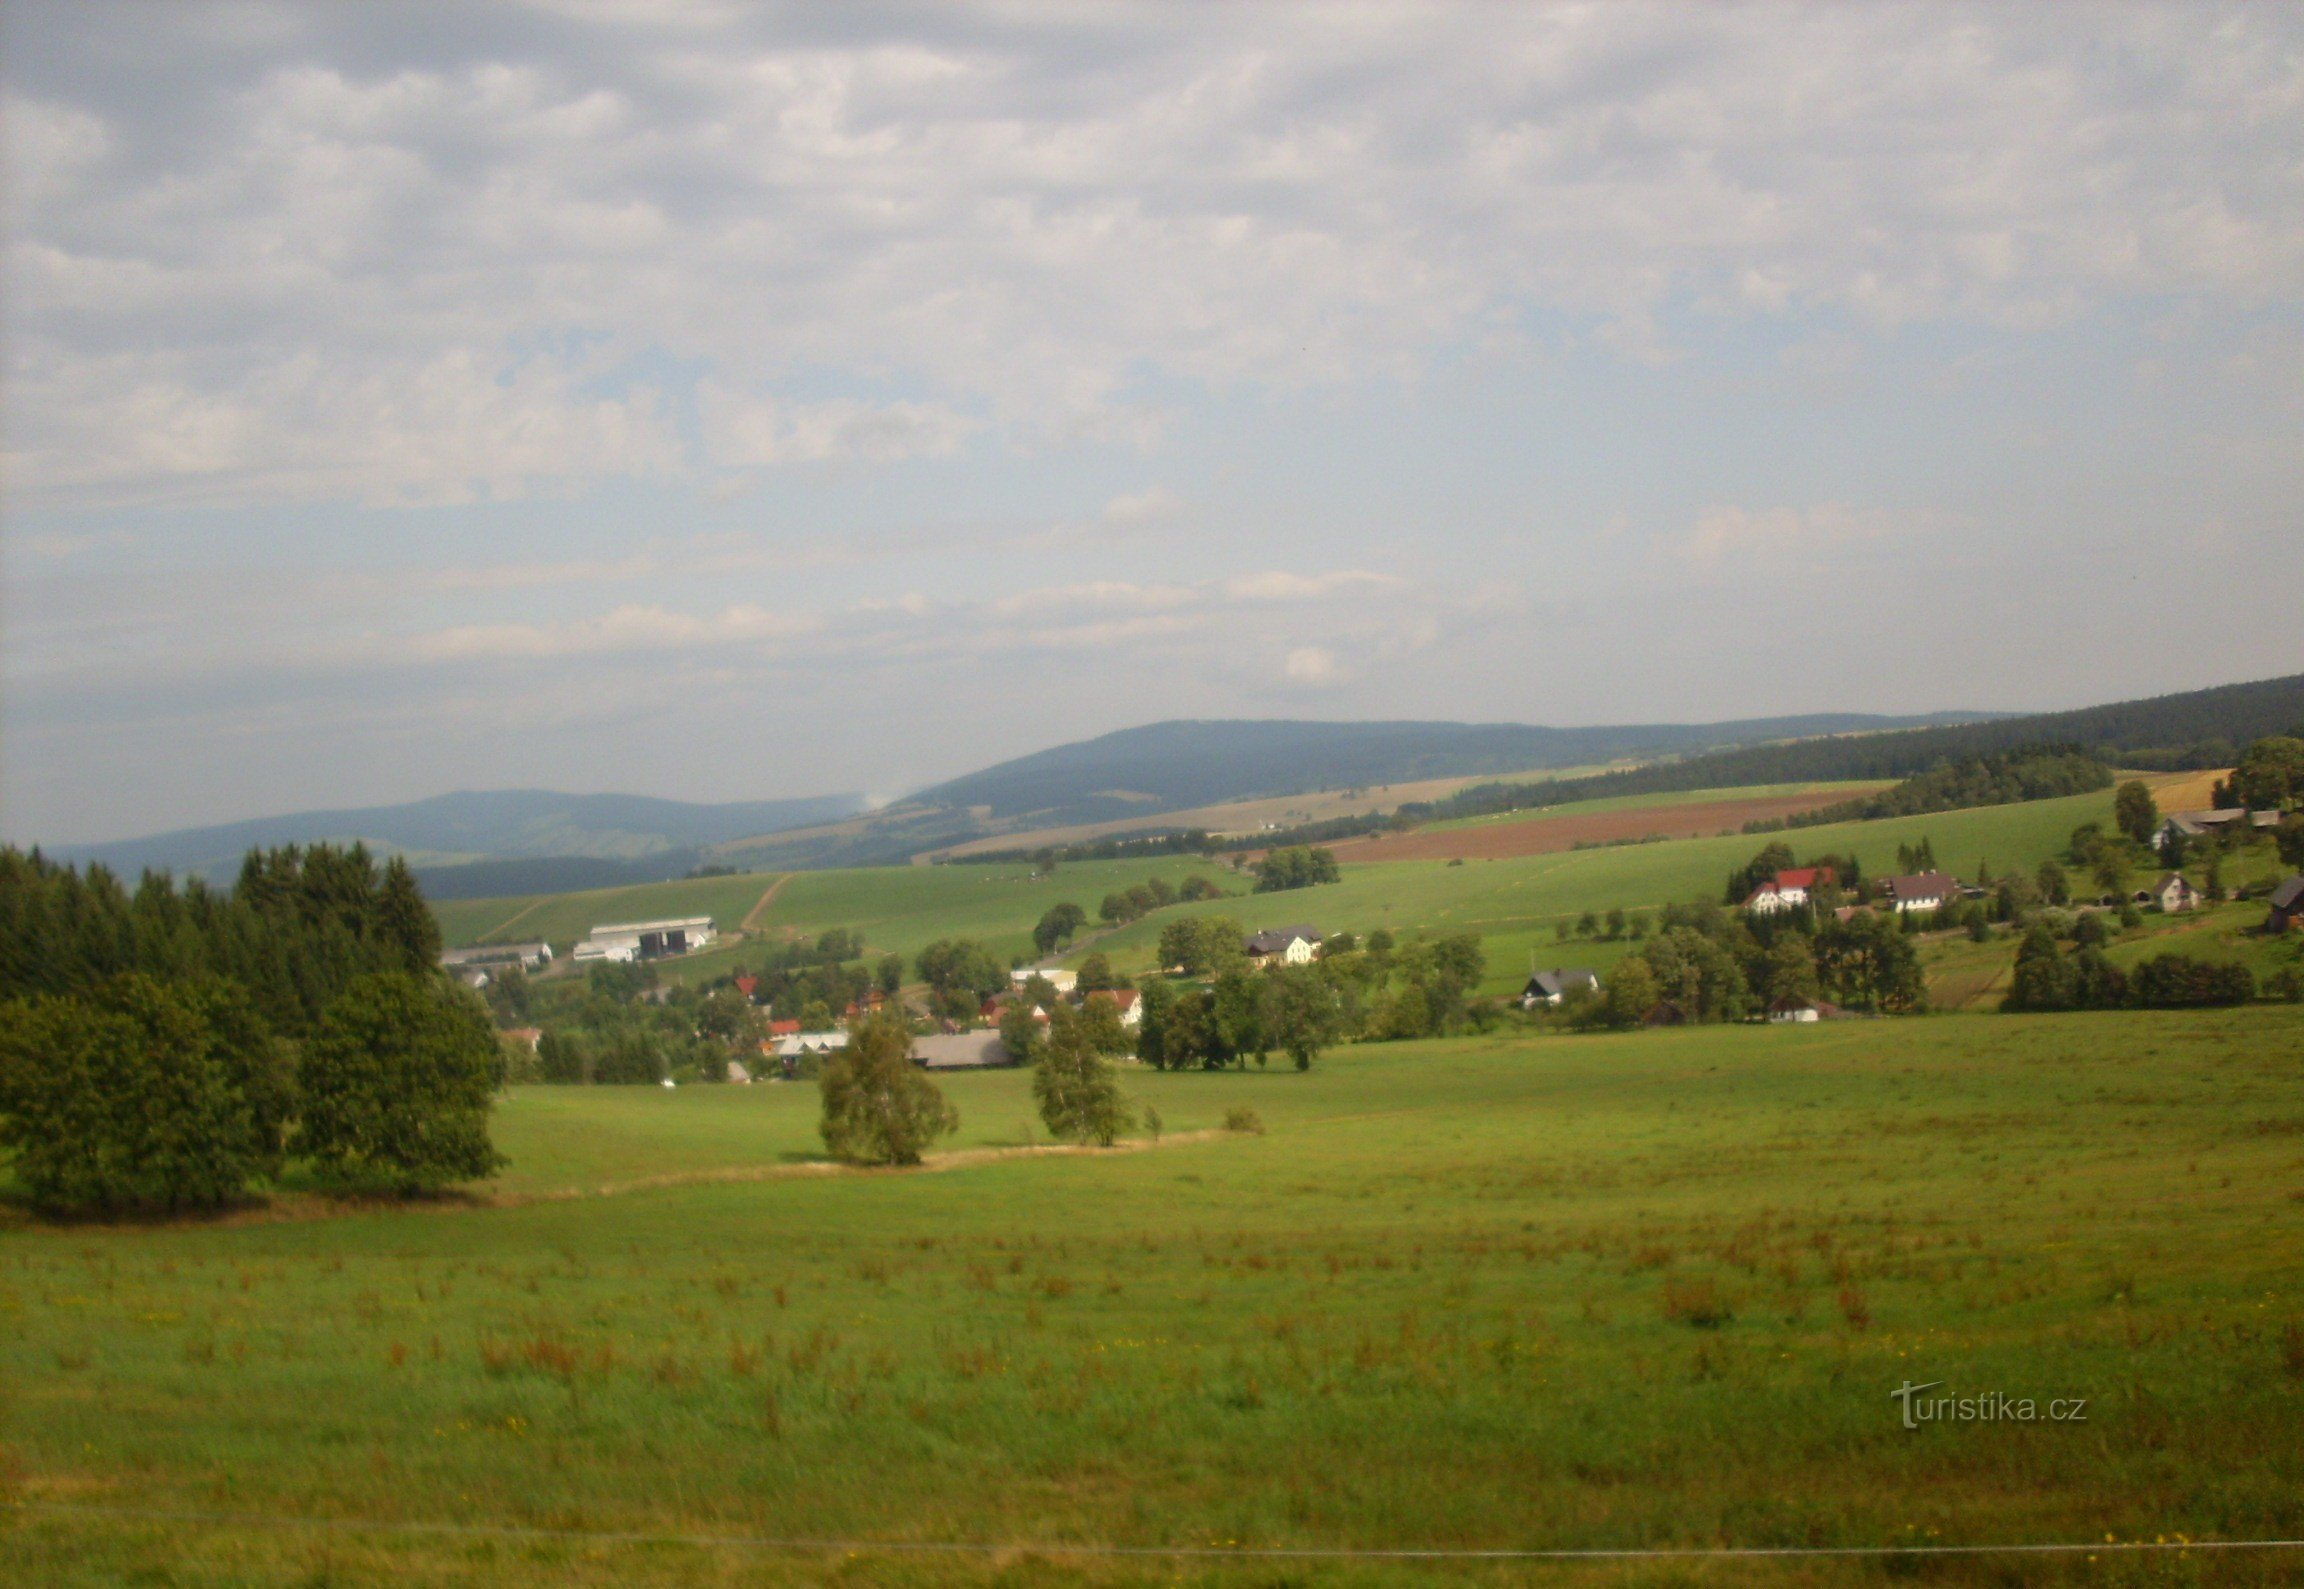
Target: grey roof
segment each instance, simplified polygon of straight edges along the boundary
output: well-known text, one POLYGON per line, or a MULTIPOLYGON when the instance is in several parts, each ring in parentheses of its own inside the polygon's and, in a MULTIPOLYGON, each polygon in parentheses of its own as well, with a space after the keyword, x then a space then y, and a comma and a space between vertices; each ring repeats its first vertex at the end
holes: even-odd
POLYGON ((1578 989, 1596 988, 1600 985, 1598 975, 1591 970, 1577 968, 1535 972, 1530 978, 1523 995, 1536 994, 1549 998, 1558 998, 1578 989))
POLYGON ((2272 907, 2284 910, 2292 909, 2304 903, 2304 874, 2292 875, 2280 883, 2269 897, 2272 907))
POLYGON ((1955 896, 1961 890, 1957 879, 1940 870, 1925 873, 1897 876, 1886 879, 1882 885, 1892 898, 1899 900, 1918 898, 1940 898, 1955 896))
POLYGON ((918 1036, 913 1040, 913 1058, 925 1068, 936 1069, 988 1068, 1013 1065, 1014 1060, 995 1029, 967 1032, 918 1036))
POLYGON ((439 963, 445 967, 502 963, 518 960, 544 960, 552 958, 549 946, 541 942, 511 944, 479 945, 447 950, 441 954, 439 963))
POLYGON ((1308 924, 1297 924, 1285 927, 1265 929, 1249 936, 1245 942, 1247 952, 1253 955, 1271 954, 1284 951, 1293 940, 1301 939, 1317 944, 1323 939, 1319 929, 1308 924))

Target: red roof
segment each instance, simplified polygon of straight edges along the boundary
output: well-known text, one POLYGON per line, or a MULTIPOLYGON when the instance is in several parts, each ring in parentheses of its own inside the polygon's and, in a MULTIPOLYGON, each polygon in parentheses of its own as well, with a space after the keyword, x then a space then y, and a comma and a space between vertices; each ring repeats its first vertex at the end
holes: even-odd
POLYGON ((758 985, 758 980, 756 976, 748 975, 739 975, 734 979, 734 984, 741 994, 748 999, 752 997, 758 985))
POLYGON ((801 1029, 801 1021, 795 1020, 771 1020, 769 1024, 769 1032, 772 1037, 779 1037, 797 1035, 801 1029))
POLYGON ((1833 875, 1829 867, 1808 867, 1780 871, 1775 874, 1775 886, 1780 890, 1795 888, 1806 890, 1816 887, 1820 876, 1828 882, 1832 880, 1833 875))

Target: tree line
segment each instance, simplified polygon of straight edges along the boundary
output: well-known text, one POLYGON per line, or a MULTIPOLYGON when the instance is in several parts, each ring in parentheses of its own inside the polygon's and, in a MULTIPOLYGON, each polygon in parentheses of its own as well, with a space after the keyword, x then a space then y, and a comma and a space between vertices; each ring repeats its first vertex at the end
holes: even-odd
POLYGON ((1747 824, 1747 833, 1813 826, 1856 820, 1875 820, 2076 795, 2113 787, 2113 772, 2095 756, 2074 746, 2033 746, 1941 764, 1899 782, 1887 790, 1785 817, 1747 824))
POLYGON ((35 852, 0 849, 0 1139, 33 1203, 48 1210, 186 1209, 228 1203, 299 1161, 324 1183, 408 1192, 490 1174, 499 1163, 485 1124, 501 1056, 485 1010, 437 972, 438 930, 411 873, 397 857, 380 866, 362 845, 252 850, 230 891, 147 872, 132 892, 105 868, 58 866, 35 852))

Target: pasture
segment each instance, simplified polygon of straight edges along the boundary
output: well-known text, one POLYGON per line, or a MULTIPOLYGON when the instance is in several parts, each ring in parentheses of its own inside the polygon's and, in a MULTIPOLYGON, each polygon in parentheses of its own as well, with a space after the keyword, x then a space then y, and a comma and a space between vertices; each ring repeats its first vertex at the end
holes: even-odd
MULTIPOLYGON (((971 1583, 1877 1582, 1885 1567, 1859 1559, 1560 1566, 1068 1557, 1063 1545, 1396 1548, 1808 1546, 2304 1534, 2304 1010, 2259 1007, 2210 1013, 1980 1018, 1458 1040, 1334 1051, 1311 1070, 1126 1077, 1167 1133, 1138 1152, 1026 1154, 1027 1078, 1004 1072, 956 1080, 963 1155, 922 1173, 829 1173, 813 1162, 813 1088, 519 1090, 497 1115, 512 1170, 473 1200, 339 1211, 305 1199, 209 1225, 14 1227, 0 1237, 0 1480, 16 1503, 0 1536, 0 1579, 38 1584, 971 1583), (1946 1394, 2085 1399, 2085 1421, 1899 1424, 1892 1389, 1940 1379, 1946 1394), (989 1555, 795 1550, 370 1528, 388 1522, 555 1531, 992 1545, 989 1555), (1260 1115, 1263 1134, 1212 1130, 1236 1106, 1260 1115)), ((2195 1555, 2092 1564, 1981 1558, 1901 1564, 1950 1581, 2262 1582, 2281 1576, 2274 1558, 2195 1555)))
MULTIPOLYGON (((2112 795, 2105 793, 1877 821, 1834 824, 1771 835, 1731 835, 1452 863, 1444 860, 1378 861, 1346 866, 1339 884, 1227 902, 1219 907, 1251 928, 1306 920, 1326 932, 1481 933, 1489 970, 1481 991, 1496 995, 1518 992, 1531 966, 1578 965, 1604 970, 1634 945, 1559 940, 1555 927, 1589 910, 1653 908, 1674 900, 1720 899, 1725 876, 1772 838, 1781 838, 1801 854, 1854 853, 1870 876, 1894 871, 1898 846, 1930 838, 1942 866, 1970 876, 1984 860, 1997 872, 2030 868, 2063 850, 2073 829, 2085 821, 2109 821, 2112 795)), ((1150 968, 1163 918, 1155 915, 1095 943, 1121 971, 1150 968)))
MULTIPOLYGON (((1242 897, 1215 904, 1171 907, 1109 934, 1093 926, 1064 959, 1071 965, 1096 948, 1128 973, 1150 968, 1160 928, 1179 912, 1222 912, 1253 928, 1307 919, 1325 931, 1480 932, 1488 950, 1487 994, 1515 993, 1533 963, 1608 966, 1626 946, 1558 941, 1555 925, 1589 910, 1653 908, 1669 901, 1719 897, 1723 878, 1771 837, 1782 837, 1802 853, 1854 852, 1871 875, 1894 870, 1897 846, 1929 837, 1943 865, 1969 876, 1984 859, 1997 871, 2031 867, 2061 850, 2081 821, 2109 821, 2112 796, 2109 792, 2033 803, 1804 829, 1781 835, 1729 835, 1486 859, 1359 860, 1346 863, 1341 883, 1275 895, 1247 896, 1253 880, 1222 864, 1184 856, 1069 863, 1042 877, 1024 863, 863 868, 791 873, 758 916, 761 932, 811 937, 833 926, 859 931, 872 952, 910 955, 938 937, 979 938, 1001 959, 1031 953, 1030 928, 1051 905, 1070 899, 1094 916, 1104 895, 1158 875, 1178 884, 1195 873, 1242 897)), ((436 907, 449 943, 541 937, 565 946, 598 921, 704 913, 731 927, 751 913, 779 874, 746 874, 524 900, 454 902, 436 907)), ((667 977, 690 979, 723 973, 742 951, 732 944, 660 968, 667 977)), ((1586 809, 1574 805, 1517 817, 1521 823, 1556 822, 1586 809)), ((1660 813, 1704 799, 1699 793, 1653 797, 1660 813)), ((1457 830, 1484 839, 1509 823, 1499 820, 1457 830)), ((1604 814, 1643 808, 1612 800, 1589 803, 1604 814)), ((1343 853, 1381 855, 1380 842, 1343 853)))

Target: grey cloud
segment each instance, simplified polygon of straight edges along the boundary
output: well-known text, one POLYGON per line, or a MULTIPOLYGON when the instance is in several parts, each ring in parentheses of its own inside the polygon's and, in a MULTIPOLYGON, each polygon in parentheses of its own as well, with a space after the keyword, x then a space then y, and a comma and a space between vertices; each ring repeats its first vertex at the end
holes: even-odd
POLYGON ((1657 310, 1682 295, 1726 316, 1833 306, 1885 326, 1945 315, 2026 327, 2073 316, 2113 295, 2211 292, 2289 302, 2304 258, 2304 177, 2292 158, 2304 93, 2296 14, 2285 11, 1688 8, 1050 9, 168 7, 28 7, 11 26, 11 473, 35 500, 452 500, 702 466, 655 395, 590 396, 597 371, 647 349, 705 363, 763 413, 714 432, 726 458, 763 467, 839 454, 868 461, 950 450, 988 411, 1011 436, 1097 434, 1132 426, 1131 372, 1284 386, 1406 374, 1509 302, 1580 315, 1631 358, 1669 356, 1657 310), (776 388, 809 366, 884 372, 910 393, 831 400, 776 388), (587 352, 554 361, 514 351, 575 332, 587 352))

